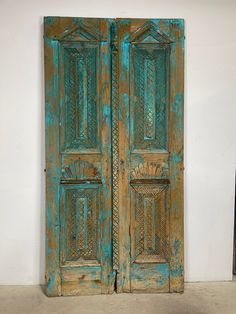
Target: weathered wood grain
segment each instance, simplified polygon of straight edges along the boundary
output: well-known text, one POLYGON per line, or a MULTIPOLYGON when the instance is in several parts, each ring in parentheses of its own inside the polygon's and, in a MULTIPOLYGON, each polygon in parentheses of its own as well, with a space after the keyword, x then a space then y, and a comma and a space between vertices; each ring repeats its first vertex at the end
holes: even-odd
MULTIPOLYGON (((120 195, 120 235, 119 239, 120 247, 119 267, 117 286, 118 292, 139 290, 146 291, 183 291, 183 172, 181 147, 183 146, 183 78, 183 20, 118 19, 117 23, 118 33, 118 45, 120 77, 119 86, 120 122, 119 126, 120 140, 119 152, 120 156, 120 187, 122 195, 120 195), (149 263, 155 261, 154 257, 142 255, 137 261, 139 266, 132 261, 132 257, 136 249, 135 235, 137 226, 143 218, 146 224, 149 218, 142 209, 137 219, 134 213, 137 201, 133 193, 135 183, 139 185, 138 192, 151 200, 155 194, 159 183, 161 192, 164 185, 168 185, 168 191, 163 205, 167 213, 166 218, 165 237, 165 259, 160 257, 159 261, 163 266, 170 265, 162 277, 165 288, 161 289, 157 273, 149 271, 149 263), (131 173, 137 168, 146 166, 151 165, 148 171, 136 171, 136 179, 130 179, 131 173), (162 160, 161 164, 164 170, 151 173, 155 167, 151 166, 158 160, 162 160), (136 272, 137 267, 142 269, 142 277, 136 272), (154 62, 161 62, 155 70, 154 62), (140 105, 144 108, 140 114, 140 105), (139 289, 135 289, 138 281, 139 289), (177 96, 176 85, 179 89, 177 96), (175 50, 181 46, 181 50, 175 50), (153 119, 157 114, 157 120, 153 119), (149 184, 157 184, 155 187, 149 184), (138 172, 141 177, 137 176, 138 172)), ((148 236, 142 228, 138 232, 143 234, 143 244, 148 236)), ((157 212, 161 209, 156 208, 157 212)))
POLYGON ((183 148, 184 58, 184 21, 180 19, 103 19, 46 17, 44 31, 45 47, 46 143, 46 178, 47 188, 46 199, 47 213, 46 272, 47 294, 52 296, 90 294, 121 292, 182 292, 184 287, 183 194, 183 148))
POLYGON ((61 285, 59 261, 59 240, 60 226, 59 211, 60 189, 59 183, 60 181, 60 169, 59 146, 59 108, 58 104, 59 100, 58 79, 58 68, 59 64, 58 59, 58 42, 51 38, 45 37, 45 60, 45 109, 46 139, 46 221, 46 279, 47 295, 52 296, 56 296, 61 294, 61 285))
POLYGON ((46 154, 47 162, 47 257, 47 295, 60 295, 112 293, 114 279, 112 267, 112 229, 111 176, 111 70, 109 32, 110 24, 109 20, 100 19, 46 17, 45 22, 45 38, 46 128, 47 150, 46 154))

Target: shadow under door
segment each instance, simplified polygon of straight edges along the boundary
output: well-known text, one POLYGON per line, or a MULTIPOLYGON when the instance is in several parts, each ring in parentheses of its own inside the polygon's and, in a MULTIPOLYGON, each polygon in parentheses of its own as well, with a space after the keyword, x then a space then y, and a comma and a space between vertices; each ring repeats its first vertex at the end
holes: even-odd
POLYGON ((117 292, 183 292, 183 85, 184 27, 182 19, 113 19, 46 17, 44 22, 46 118, 46 214, 47 228, 46 251, 46 276, 47 294, 51 296, 63 295, 102 294, 117 292))

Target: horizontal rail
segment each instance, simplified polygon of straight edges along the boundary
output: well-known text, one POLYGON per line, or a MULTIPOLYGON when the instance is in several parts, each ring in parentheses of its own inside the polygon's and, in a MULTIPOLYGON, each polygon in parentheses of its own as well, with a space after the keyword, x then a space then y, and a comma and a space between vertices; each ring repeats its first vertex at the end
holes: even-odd
POLYGON ((60 183, 63 184, 102 184, 102 183, 101 179, 61 179, 60 183))
POLYGON ((166 178, 159 178, 157 179, 132 179, 130 182, 130 184, 155 184, 157 185, 170 184, 170 180, 166 178))

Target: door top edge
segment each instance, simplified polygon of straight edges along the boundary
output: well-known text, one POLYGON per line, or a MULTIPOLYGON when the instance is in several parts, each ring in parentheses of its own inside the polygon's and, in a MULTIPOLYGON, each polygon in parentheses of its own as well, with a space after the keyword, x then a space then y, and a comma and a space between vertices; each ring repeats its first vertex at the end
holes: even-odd
MULTIPOLYGON (((113 32, 117 30, 117 26, 121 30, 122 28, 122 33, 127 33, 127 36, 137 33, 151 32, 158 32, 160 30, 167 35, 171 35, 173 41, 180 39, 184 36, 184 19, 180 18, 116 18, 72 17, 46 16, 44 18, 44 37, 56 40, 62 40, 66 38, 67 42, 68 40, 96 41, 110 41, 111 37, 111 27, 115 27, 113 32)), ((122 38, 125 41, 131 41, 128 39, 122 38)))
POLYGON ((182 24, 185 20, 185 19, 181 17, 179 18, 167 18, 147 17, 83 17, 65 16, 45 16, 43 17, 44 23, 48 23, 50 24, 57 20, 61 19, 61 20, 65 19, 69 20, 70 19, 76 21, 84 20, 93 21, 97 20, 104 21, 120 21, 124 20, 129 21, 144 21, 148 20, 153 21, 161 21, 178 22, 182 22, 182 24))

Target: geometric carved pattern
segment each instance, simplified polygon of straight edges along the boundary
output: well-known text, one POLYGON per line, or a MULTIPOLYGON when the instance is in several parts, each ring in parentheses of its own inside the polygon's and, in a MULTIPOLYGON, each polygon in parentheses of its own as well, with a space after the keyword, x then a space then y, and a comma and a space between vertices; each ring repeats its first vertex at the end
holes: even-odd
POLYGON ((113 269, 118 271, 119 265, 119 129, 118 127, 119 107, 118 76, 119 78, 118 71, 118 59, 117 50, 114 44, 112 55, 112 188, 113 210, 113 269))
POLYGON ((80 47, 76 48, 64 48, 64 75, 65 97, 65 149, 83 149, 96 148, 97 142, 97 116, 96 93, 96 62, 97 48, 95 47, 85 48, 80 47))
POLYGON ((141 164, 140 164, 131 171, 131 179, 138 179, 153 178, 157 177, 159 178, 168 176, 168 165, 166 165, 166 163, 162 161, 151 161, 149 162, 145 162, 141 164))
POLYGON ((84 179, 101 178, 101 176, 96 167, 91 163, 87 161, 79 159, 78 157, 78 159, 67 165, 62 168, 62 179, 73 179, 75 180, 80 179, 84 179))
POLYGON ((153 23, 151 22, 147 22, 144 24, 134 32, 131 36, 131 41, 134 42, 143 42, 141 43, 147 42, 163 44, 170 44, 171 42, 170 38, 165 34, 158 29, 158 27, 153 23))
POLYGON ((60 40, 67 41, 99 41, 100 38, 100 34, 97 33, 96 25, 94 25, 94 28, 91 28, 91 24, 89 28, 84 25, 80 25, 80 26, 73 28, 69 33, 68 31, 65 35, 60 38, 60 40))
POLYGON ((97 231, 98 207, 97 193, 97 189, 68 189, 66 192, 66 255, 66 261, 85 260, 94 260, 98 258, 97 249, 98 242, 97 235, 98 237, 97 231))
POLYGON ((155 101, 155 79, 154 64, 154 60, 152 59, 146 59, 144 62, 144 69, 146 74, 144 80, 144 119, 145 123, 144 128, 144 138, 147 139, 155 139, 155 118, 156 114, 155 101))
POLYGON ((168 188, 168 184, 131 184, 132 187, 138 194, 143 195, 147 194, 154 197, 158 197, 158 195, 162 193, 162 192, 168 188))
POLYGON ((166 54, 166 48, 145 49, 134 46, 133 50, 134 72, 134 112, 134 123, 135 127, 134 142, 134 149, 167 149, 167 113, 166 92, 167 81, 166 54))
POLYGON ((167 218, 165 206, 165 197, 166 193, 165 191, 168 187, 168 185, 158 185, 158 186, 151 184, 145 184, 141 186, 132 186, 135 192, 135 209, 135 250, 134 254, 133 261, 152 262, 157 262, 161 260, 166 259, 167 255, 166 248, 166 228, 167 218))

